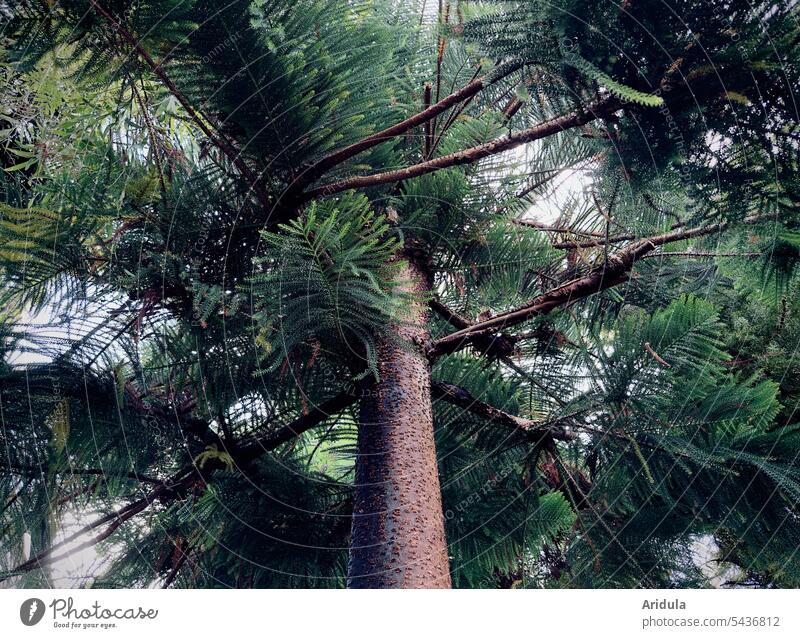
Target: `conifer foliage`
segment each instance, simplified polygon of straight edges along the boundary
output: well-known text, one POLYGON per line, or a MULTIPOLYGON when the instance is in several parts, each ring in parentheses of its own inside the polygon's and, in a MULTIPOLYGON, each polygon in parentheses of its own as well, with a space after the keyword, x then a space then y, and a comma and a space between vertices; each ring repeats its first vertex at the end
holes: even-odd
POLYGON ((409 0, 0 0, 0 579, 13 586, 178 587, 800 587, 800 359, 800 200, 798 196, 800 17, 796 1, 681 0, 417 1, 409 0))

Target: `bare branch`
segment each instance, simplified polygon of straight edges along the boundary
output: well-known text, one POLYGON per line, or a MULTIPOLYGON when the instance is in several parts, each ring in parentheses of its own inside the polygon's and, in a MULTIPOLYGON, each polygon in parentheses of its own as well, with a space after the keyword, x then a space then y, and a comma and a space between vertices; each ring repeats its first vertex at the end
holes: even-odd
POLYGON ((173 566, 170 572, 167 576, 163 584, 162 588, 165 589, 169 588, 172 584, 194 548, 188 544, 184 547, 178 547, 178 551, 180 552, 180 556, 173 566))
POLYGON ((465 410, 506 427, 524 432, 528 436, 537 440, 547 437, 564 441, 571 441, 575 439, 575 435, 561 427, 552 424, 545 424, 510 414, 475 398, 468 390, 446 382, 433 382, 431 387, 434 398, 439 398, 465 410))
POLYGON ((645 350, 649 353, 654 360, 663 366, 667 368, 671 368, 672 366, 660 356, 657 353, 653 348, 649 342, 645 342, 644 345, 645 350))
POLYGON ((312 189, 303 195, 305 200, 326 196, 352 189, 369 187, 406 180, 443 169, 476 162, 484 158, 515 148, 523 144, 550 136, 588 123, 617 111, 623 107, 623 103, 615 97, 606 97, 584 109, 557 117, 515 134, 447 155, 439 157, 405 168, 372 175, 353 177, 312 189))
MULTIPOLYGON (((429 352, 429 356, 434 357, 458 351, 469 345, 477 339, 490 335, 500 329, 521 323, 535 316, 542 316, 561 306, 592 295, 603 290, 613 287, 627 280, 629 272, 636 261, 659 246, 669 243, 717 233, 728 227, 726 222, 696 228, 675 230, 659 235, 635 241, 608 258, 607 263, 601 267, 592 269, 585 275, 540 295, 521 307, 498 315, 486 321, 475 324, 436 341, 429 352)), ((744 219, 744 223, 753 223, 757 218, 744 219)))
MULTIPOLYGON (((603 247, 610 244, 628 241, 636 240, 637 236, 633 234, 623 234, 610 236, 606 238, 605 233, 601 233, 597 240, 577 241, 568 241, 553 243, 552 247, 559 249, 564 249, 569 250, 579 248, 603 247)), ((680 221, 670 225, 670 230, 675 230, 685 227, 685 222, 680 221)))
MULTIPOLYGON (((447 39, 444 33, 443 25, 449 23, 450 4, 449 0, 446 0, 443 11, 442 0, 439 0, 439 25, 442 30, 438 40, 436 66, 436 79, 435 100, 438 102, 440 98, 442 71, 442 65, 447 39)), ((436 117, 431 122, 432 135, 435 135, 436 129, 436 117)))
MULTIPOLYGON (((500 70, 490 73, 473 80, 462 88, 414 115, 335 152, 331 153, 305 169, 296 179, 291 189, 297 191, 318 179, 333 168, 369 149, 430 121, 451 107, 473 96, 486 87, 498 81, 522 67, 522 62, 505 64, 500 70)), ((311 199, 317 195, 311 195, 304 199, 311 199)))
POLYGON ((528 219, 515 219, 511 222, 516 225, 534 228, 541 231, 580 236, 603 238, 605 237, 605 233, 577 230, 572 228, 552 226, 528 219))
MULTIPOLYGON (((433 139, 432 119, 424 123, 424 136, 423 155, 426 159, 431 151, 433 139)), ((430 82, 425 82, 423 89, 423 98, 424 112, 430 108, 432 99, 432 88, 430 82)))
POLYGON ((430 308, 451 325, 460 330, 473 324, 454 311, 437 299, 433 299, 429 303, 430 308))
MULTIPOLYGON (((452 125, 463 112, 472 102, 478 94, 474 94, 463 101, 451 111, 442 127, 438 130, 430 150, 424 159, 429 159, 432 154, 438 147, 444 136, 452 125)), ((483 66, 479 64, 469 82, 474 81, 478 76, 483 66)))
POLYGON ((604 232, 599 239, 580 241, 569 241, 557 242, 552 244, 553 248, 569 250, 580 248, 602 247, 619 242, 635 240, 636 236, 633 234, 628 234, 609 236, 606 240, 604 232))
MULTIPOLYGON (((509 356, 516 352, 516 338, 510 335, 504 334, 491 334, 475 340, 472 344, 475 349, 479 352, 490 357, 499 357, 501 358, 509 356)), ((458 314, 436 299, 428 303, 431 308, 435 312, 451 325, 458 330, 463 330, 473 325, 473 323, 458 314)))

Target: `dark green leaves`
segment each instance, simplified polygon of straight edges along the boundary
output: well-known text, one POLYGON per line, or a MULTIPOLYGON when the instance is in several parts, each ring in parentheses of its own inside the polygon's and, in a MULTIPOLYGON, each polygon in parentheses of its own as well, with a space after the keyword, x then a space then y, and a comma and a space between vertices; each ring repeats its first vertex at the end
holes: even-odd
POLYGON ((273 369, 299 345, 316 342, 323 352, 364 364, 373 365, 376 336, 382 333, 390 321, 397 320, 405 300, 395 293, 393 261, 399 244, 385 218, 371 212, 368 200, 361 196, 344 196, 340 200, 311 205, 302 218, 282 227, 282 232, 262 232, 267 256, 256 259, 260 273, 252 278, 250 292, 256 309, 255 342, 263 350, 268 369, 273 369))

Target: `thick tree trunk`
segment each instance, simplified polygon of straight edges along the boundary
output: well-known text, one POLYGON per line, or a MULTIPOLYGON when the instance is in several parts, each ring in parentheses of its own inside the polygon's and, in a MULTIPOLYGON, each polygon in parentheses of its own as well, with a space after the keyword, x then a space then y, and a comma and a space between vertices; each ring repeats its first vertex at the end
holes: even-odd
MULTIPOLYGON (((430 366, 425 354, 425 345, 428 341, 426 307, 422 304, 411 304, 405 324, 394 328, 406 345, 383 341, 378 348, 380 380, 365 392, 361 400, 352 533, 348 574, 348 588, 449 588, 451 584, 432 420, 430 366)), ((417 292, 424 290, 425 278, 416 266, 405 261, 400 276, 406 290, 417 292)))

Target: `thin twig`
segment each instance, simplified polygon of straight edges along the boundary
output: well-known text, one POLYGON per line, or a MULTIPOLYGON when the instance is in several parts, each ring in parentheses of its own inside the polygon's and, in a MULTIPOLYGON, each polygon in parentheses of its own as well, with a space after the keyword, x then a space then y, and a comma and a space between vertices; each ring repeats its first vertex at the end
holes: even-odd
POLYGON ((654 360, 663 366, 667 368, 673 367, 670 364, 657 354, 658 353, 654 350, 649 342, 644 342, 644 348, 651 356, 654 360))

